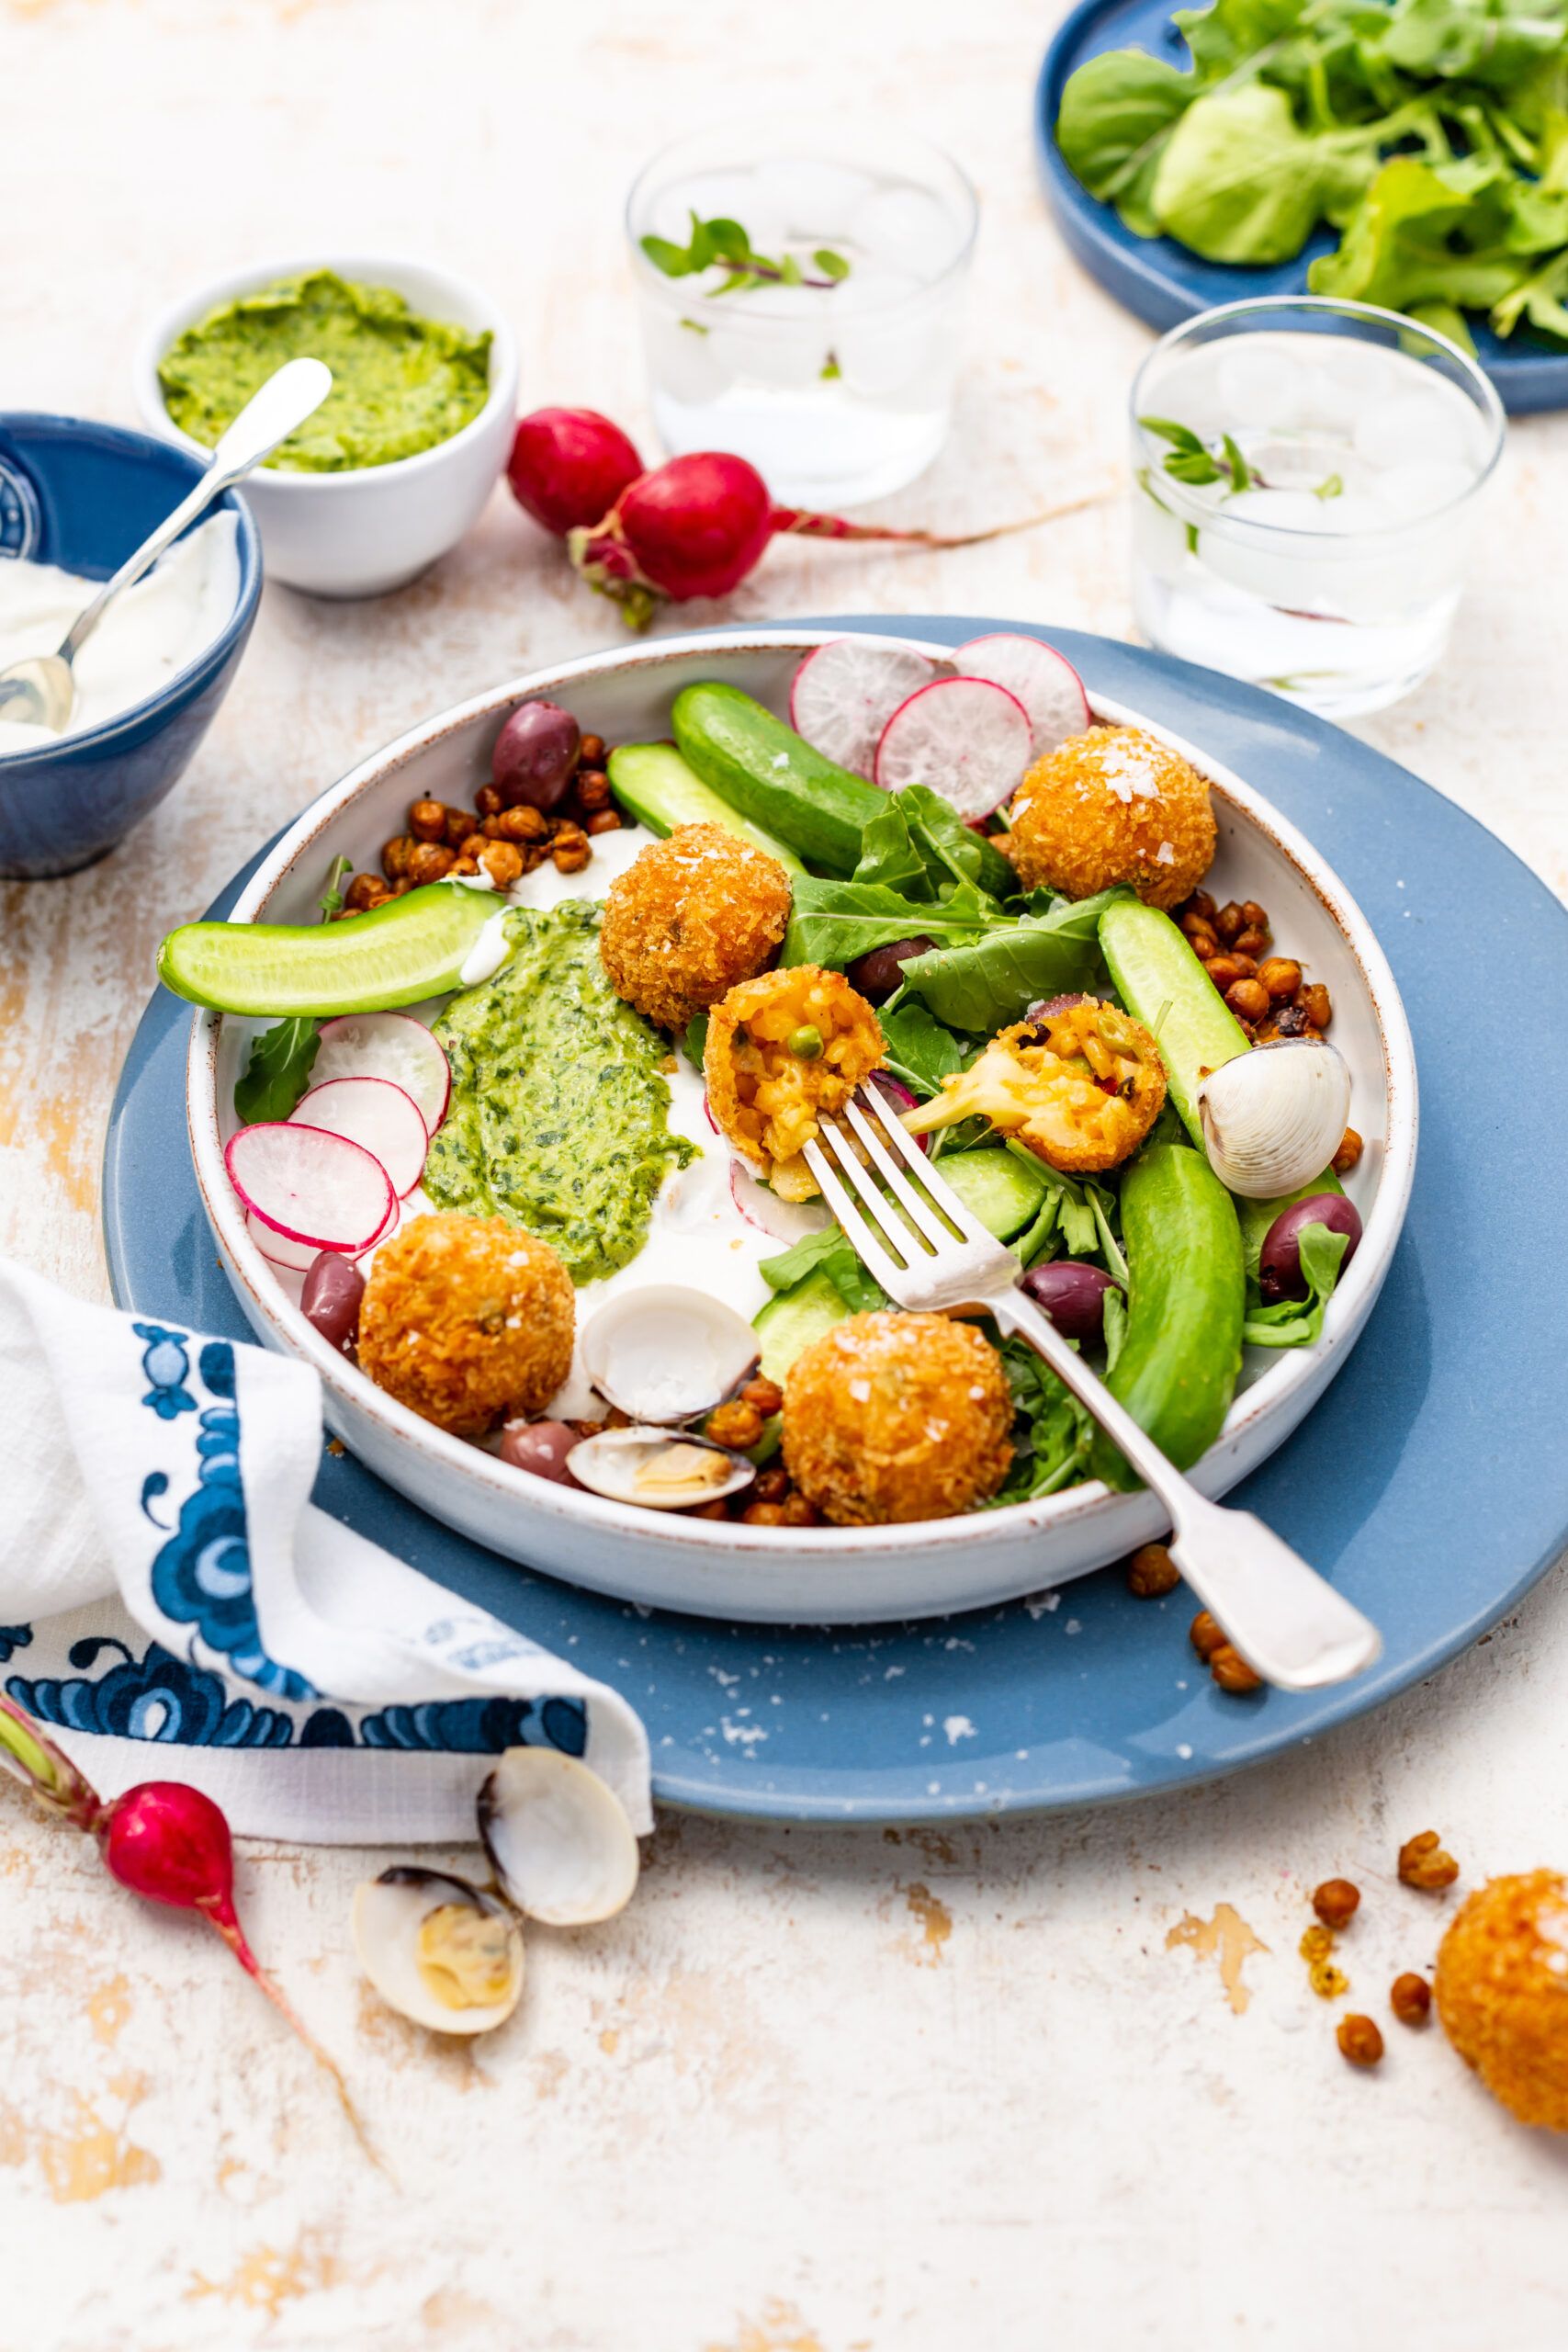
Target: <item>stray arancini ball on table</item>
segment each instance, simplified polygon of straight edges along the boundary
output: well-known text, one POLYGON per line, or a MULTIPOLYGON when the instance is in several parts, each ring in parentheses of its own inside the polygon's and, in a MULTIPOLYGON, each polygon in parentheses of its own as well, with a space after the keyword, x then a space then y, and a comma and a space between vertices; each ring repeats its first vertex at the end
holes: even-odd
POLYGON ((784 939, 792 905, 791 881, 782 864, 760 848, 716 824, 680 825, 664 840, 649 845, 607 890, 599 947, 605 973, 619 995, 648 1019, 665 1028, 682 1029, 739 983, 765 969, 784 939))
POLYGON ((1438 2015, 1450 2041, 1498 2100, 1525 2124, 1568 2132, 1568 1877, 1543 1869, 1492 1880, 1470 1895, 1449 1926, 1439 1948, 1433 1983, 1438 2015))
POLYGON ((803 1351, 785 1376, 782 1442, 784 1464, 801 1492, 837 1524, 901 1523, 958 1515, 996 1491, 1012 1463, 1013 1399, 999 1355, 977 1328, 940 1315, 881 1311, 856 1315, 829 1329, 803 1351))
POLYGON ((1207 783, 1182 756, 1139 728, 1092 727, 1034 763, 1021 782, 1010 807, 1009 853, 1026 889, 1043 886, 1077 900, 1121 883, 1130 884, 1146 904, 1168 910, 1185 899, 1202 879, 1215 855, 1216 830, 1207 783))
POLYGON ((375 1253, 362 1306, 358 1337, 358 1363, 371 1379, 419 1416, 458 1436, 479 1438, 507 1414, 536 1415, 563 1385, 570 1366, 575 1335, 575 1295, 570 1276, 554 1250, 500 1216, 479 1220, 455 1212, 416 1216, 375 1253))

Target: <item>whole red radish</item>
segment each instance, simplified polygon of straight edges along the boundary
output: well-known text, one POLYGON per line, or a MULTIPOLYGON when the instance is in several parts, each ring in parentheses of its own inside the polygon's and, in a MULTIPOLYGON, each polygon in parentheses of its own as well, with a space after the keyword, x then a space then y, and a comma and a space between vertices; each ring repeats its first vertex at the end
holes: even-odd
POLYGON ((519 419, 507 471, 512 490, 525 512, 558 537, 607 514, 624 490, 644 471, 641 458, 626 435, 610 420, 590 409, 544 408, 519 419))
POLYGON ((149 1900, 205 1917, 332 2077, 351 2125, 374 2158, 340 2070, 310 2034, 250 1948, 233 1903, 233 1860, 231 1832, 221 1810, 202 1792, 186 1784, 162 1781, 139 1784, 107 1804, 62 1752, 16 1702, 0 1693, 0 1760, 45 1804, 77 1828, 93 1832, 108 1872, 123 1886, 149 1900))
POLYGON ((761 475, 745 458, 725 452, 697 452, 672 458, 630 483, 592 527, 576 527, 568 534, 571 561, 592 586, 618 603, 630 627, 646 628, 661 599, 677 602, 726 596, 750 573, 774 536, 786 535, 841 540, 898 542, 933 548, 960 548, 1022 528, 1097 502, 1091 497, 992 530, 955 536, 852 523, 843 517, 774 504, 761 475))

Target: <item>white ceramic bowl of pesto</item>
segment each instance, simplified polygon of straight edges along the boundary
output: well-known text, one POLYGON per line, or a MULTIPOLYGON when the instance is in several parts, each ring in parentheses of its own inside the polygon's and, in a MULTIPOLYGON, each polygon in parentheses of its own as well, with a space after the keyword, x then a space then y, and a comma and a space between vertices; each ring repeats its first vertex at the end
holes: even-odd
MULTIPOLYGON (((324 1343, 299 1313, 284 1280, 254 1247, 223 1166, 223 1145, 235 1125, 232 1091, 257 1023, 202 1012, 193 1018, 187 1080, 191 1146, 207 1218, 243 1311, 261 1341, 312 1364, 321 1376, 327 1422, 360 1460, 435 1517, 509 1558, 629 1600, 722 1618, 849 1623, 944 1613, 999 1602, 1100 1566, 1164 1532, 1158 1508, 1145 1494, 1114 1495, 1094 1482, 1038 1500, 954 1519, 885 1528, 788 1530, 651 1513, 536 1479, 417 1418, 324 1343)), ((1416 1080, 1410 1035, 1393 976, 1363 915, 1323 859, 1247 782, 1125 706, 1094 699, 1097 717, 1144 725, 1179 749, 1211 778, 1220 832, 1211 886, 1220 897, 1257 898, 1269 910, 1278 940, 1331 988, 1335 1038, 1353 1074, 1353 1119, 1368 1148, 1347 1186, 1364 1219, 1364 1240, 1329 1305, 1319 1347, 1270 1353, 1251 1350, 1225 1428, 1193 1476, 1205 1493, 1223 1494, 1282 1442, 1330 1381, 1365 1323, 1387 1272, 1408 1200, 1416 1145, 1416 1080)), ((341 853, 366 868, 420 795, 471 804, 502 720, 519 698, 547 694, 612 743, 665 735, 672 695, 696 678, 726 678, 782 712, 793 670, 817 633, 776 628, 717 639, 668 639, 588 657, 499 685, 421 724, 358 766, 305 813, 268 856, 236 904, 233 921, 310 922, 329 862, 341 853)))
POLYGON ((237 297, 319 268, 363 285, 391 288, 421 316, 491 334, 489 395, 482 409, 460 431, 406 458, 333 474, 259 468, 243 491, 261 532, 266 578, 333 599, 376 595, 405 585, 451 549, 477 520, 507 463, 515 420, 519 368, 514 338, 501 311, 469 282, 438 267, 387 254, 317 253, 252 263, 193 289, 167 307, 150 326, 134 360, 134 391, 148 428, 205 459, 211 453, 170 419, 159 377, 159 364, 181 333, 237 297))

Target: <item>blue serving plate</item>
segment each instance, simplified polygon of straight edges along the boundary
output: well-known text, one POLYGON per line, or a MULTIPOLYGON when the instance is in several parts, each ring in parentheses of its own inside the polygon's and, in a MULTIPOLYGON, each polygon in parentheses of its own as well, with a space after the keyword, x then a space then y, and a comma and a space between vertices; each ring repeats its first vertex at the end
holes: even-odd
MULTIPOLYGON (((1142 239, 1124 227, 1111 206, 1092 198, 1069 171, 1055 144, 1055 130, 1066 81, 1079 65, 1108 50, 1135 47, 1185 69, 1189 55, 1166 0, 1080 0, 1061 24, 1046 52, 1035 95, 1034 131, 1044 189, 1069 248, 1085 267, 1122 303, 1161 333, 1210 308, 1238 300, 1304 292, 1309 262, 1337 243, 1337 232, 1321 229, 1296 260, 1267 268, 1209 263, 1169 238, 1142 239)), ((1480 357, 1508 412, 1522 413, 1568 406, 1568 353, 1522 325, 1505 343, 1474 313, 1466 313, 1480 357)))
MULTIPOLYGON (((1476 1050, 1474 1008, 1495 1001, 1497 939, 1539 1006, 1568 1003, 1568 912, 1493 835, 1396 764, 1288 702, 1166 656, 1070 631, 1038 631, 1078 666, 1091 690, 1143 709, 1253 781, 1321 848, 1371 920, 1393 968, 1414 1031, 1422 1084, 1422 1143, 1411 1206, 1382 1296, 1353 1355, 1297 1432, 1236 1492, 1375 1618, 1387 1645, 1377 1668, 1349 1686, 1308 1696, 1222 1694, 1195 1661, 1186 1638, 1191 1596, 1140 1603, 1111 1569, 1032 1600, 946 1621, 842 1631, 734 1625, 640 1611, 516 1567, 446 1530, 346 1457, 323 1457, 316 1501, 419 1568, 624 1691, 648 1724, 658 1801, 730 1815, 884 1823, 1072 1806, 1169 1789, 1251 1765, 1364 1713, 1437 1668, 1497 1620, 1568 1542, 1568 1428, 1562 1412, 1562 1311, 1551 1268, 1568 1138, 1568 1028, 1549 1019, 1531 1024, 1528 1074, 1499 1069, 1476 1050)), ((209 1238, 188 1156, 184 1092, 190 1008, 161 991, 141 1019, 111 1112, 105 1165, 105 1233, 113 1287, 120 1304, 202 1330, 251 1338, 209 1238)), ((825 622, 956 643, 1018 622, 906 615, 825 622)), ((259 854, 209 910, 226 913, 259 854)))

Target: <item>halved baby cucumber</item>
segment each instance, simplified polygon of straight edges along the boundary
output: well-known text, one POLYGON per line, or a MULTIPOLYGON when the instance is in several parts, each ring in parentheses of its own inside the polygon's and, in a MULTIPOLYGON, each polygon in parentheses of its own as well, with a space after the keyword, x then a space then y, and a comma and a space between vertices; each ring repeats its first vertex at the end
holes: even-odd
POLYGON ((1213 985, 1183 933, 1167 913, 1134 899, 1113 901, 1102 913, 1099 926, 1100 946, 1117 992, 1126 1009, 1155 1035, 1167 1072, 1170 1095, 1195 1144, 1202 1150, 1203 1137, 1196 1102, 1197 1087, 1203 1077, 1249 1048, 1247 1038, 1213 985))
POLYGON ((1010 1151, 995 1146, 982 1146, 943 1154, 937 1170, 977 1218, 998 1240, 1010 1240, 1034 1220, 1052 1184, 1052 1173, 1041 1162, 1038 1174, 1010 1151))
POLYGON ((829 1275, 819 1268, 769 1301, 753 1319, 760 1347, 760 1369, 764 1377, 782 1385, 794 1362, 810 1345, 852 1312, 829 1275))
MULTIPOLYGON (((1190 1468, 1216 1439, 1228 1410, 1240 1364, 1246 1292, 1242 1238, 1235 1203, 1200 1152, 1181 1144, 1151 1145, 1126 1169, 1121 1186, 1122 1244, 1130 1271, 1125 1337, 1106 1385, 1177 1467, 1190 1468)), ((1113 1444, 1099 1434, 1091 1456, 1091 1469, 1114 1487, 1129 1491, 1139 1483, 1113 1444)))
POLYGON ((607 772, 615 795, 637 820, 662 838, 682 824, 707 823, 722 827, 770 854, 793 875, 805 874, 806 868, 793 851, 705 785, 673 744, 660 741, 620 745, 610 753, 607 772))
POLYGON ((464 966, 488 923, 506 910, 500 894, 449 881, 423 886, 346 922, 294 926, 212 922, 186 924, 168 934, 159 947, 158 977, 173 992, 198 1005, 253 1015, 326 1017, 407 1006, 459 987, 464 966))
POLYGON ((704 783, 739 812, 833 876, 848 876, 859 863, 864 825, 887 805, 885 793, 827 759, 753 698, 728 684, 699 682, 686 686, 675 697, 671 719, 679 749, 704 783))

